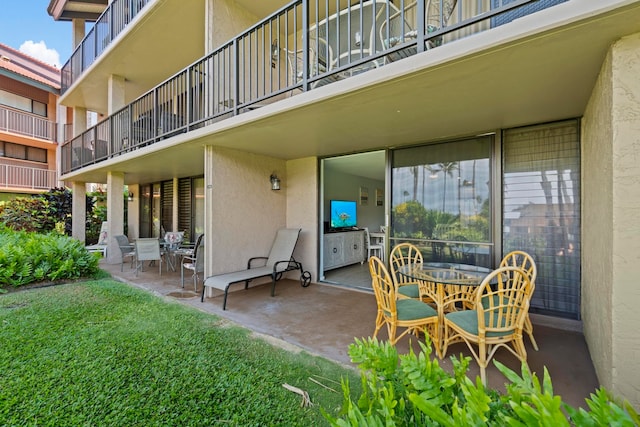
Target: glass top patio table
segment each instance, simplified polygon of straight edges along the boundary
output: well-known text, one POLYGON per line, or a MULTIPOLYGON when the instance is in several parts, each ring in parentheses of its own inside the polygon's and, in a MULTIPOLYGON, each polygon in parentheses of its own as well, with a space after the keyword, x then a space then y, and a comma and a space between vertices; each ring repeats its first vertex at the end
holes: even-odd
POLYGON ((442 284, 451 285, 478 286, 482 281, 492 270, 488 268, 480 266, 455 263, 428 262, 420 264, 409 264, 401 267, 399 272, 410 279, 434 281, 442 284))
MULTIPOLYGON (((475 305, 475 295, 477 289, 484 279, 492 270, 481 266, 453 263, 446 263, 428 262, 426 263, 405 265, 399 269, 399 273, 411 279, 419 282, 421 287, 421 293, 428 293, 435 301, 441 314, 462 309, 472 309, 475 305)), ((497 283, 497 277, 491 283, 497 283)))

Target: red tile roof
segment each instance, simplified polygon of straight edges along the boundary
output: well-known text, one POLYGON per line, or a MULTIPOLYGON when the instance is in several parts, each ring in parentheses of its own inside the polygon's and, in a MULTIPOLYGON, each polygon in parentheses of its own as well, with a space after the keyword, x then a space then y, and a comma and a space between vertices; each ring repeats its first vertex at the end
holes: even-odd
POLYGON ((60 70, 8 46, 0 43, 0 68, 46 85, 58 91, 61 87, 60 80, 60 70))

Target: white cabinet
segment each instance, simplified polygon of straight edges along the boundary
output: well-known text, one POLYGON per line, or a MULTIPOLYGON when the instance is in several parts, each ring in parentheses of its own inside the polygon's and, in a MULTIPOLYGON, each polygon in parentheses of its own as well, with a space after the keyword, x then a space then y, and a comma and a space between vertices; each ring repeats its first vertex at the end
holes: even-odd
POLYGON ((324 271, 364 261, 365 252, 364 247, 364 231, 358 230, 353 231, 330 233, 324 234, 323 243, 324 247, 323 252, 324 271))

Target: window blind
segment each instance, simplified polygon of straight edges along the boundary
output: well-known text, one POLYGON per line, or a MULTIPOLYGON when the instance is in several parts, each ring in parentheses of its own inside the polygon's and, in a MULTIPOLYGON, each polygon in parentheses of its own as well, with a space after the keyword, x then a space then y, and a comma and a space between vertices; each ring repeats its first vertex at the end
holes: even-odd
POLYGON ((556 123, 511 129, 503 131, 503 255, 513 250, 523 250, 533 255, 538 271, 535 290, 531 303, 531 312, 535 312, 576 319, 580 318, 580 177, 579 120, 571 120, 556 123))

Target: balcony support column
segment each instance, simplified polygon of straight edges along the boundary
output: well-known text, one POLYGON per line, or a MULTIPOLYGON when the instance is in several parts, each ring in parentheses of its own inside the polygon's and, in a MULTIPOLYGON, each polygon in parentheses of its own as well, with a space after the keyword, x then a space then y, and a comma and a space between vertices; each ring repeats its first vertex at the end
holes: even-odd
POLYGON ((72 184, 72 237, 84 243, 86 238, 86 187, 85 182, 74 181, 72 184))
POLYGON ((126 106, 125 99, 125 77, 113 74, 109 76, 108 83, 108 114, 111 115, 117 111, 121 109, 126 106))
POLYGON ((85 36, 85 19, 72 19, 73 32, 72 37, 72 44, 73 42, 72 50, 74 49, 81 43, 85 36))
POLYGON ((87 112, 86 108, 75 106, 77 107, 73 107, 73 138, 81 134, 87 130, 87 112))
POLYGON ((110 171, 107 174, 107 216, 108 226, 107 233, 108 237, 107 258, 107 263, 112 264, 120 263, 121 259, 121 254, 116 241, 111 237, 124 234, 124 173, 120 172, 110 171))
POLYGON ((204 14, 205 12, 204 26, 205 24, 204 33, 204 44, 205 50, 204 54, 211 52, 215 49, 214 36, 214 0, 205 0, 205 7, 204 14))

